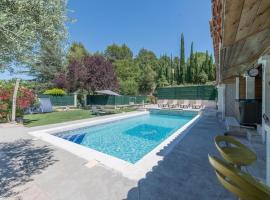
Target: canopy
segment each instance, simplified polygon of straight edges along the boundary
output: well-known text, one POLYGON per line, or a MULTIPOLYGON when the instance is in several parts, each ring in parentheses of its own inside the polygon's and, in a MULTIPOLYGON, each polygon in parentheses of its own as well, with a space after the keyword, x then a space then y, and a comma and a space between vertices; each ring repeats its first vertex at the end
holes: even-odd
POLYGON ((109 95, 114 96, 119 96, 121 95, 117 93, 110 90, 98 90, 100 91, 96 91, 96 93, 109 95))

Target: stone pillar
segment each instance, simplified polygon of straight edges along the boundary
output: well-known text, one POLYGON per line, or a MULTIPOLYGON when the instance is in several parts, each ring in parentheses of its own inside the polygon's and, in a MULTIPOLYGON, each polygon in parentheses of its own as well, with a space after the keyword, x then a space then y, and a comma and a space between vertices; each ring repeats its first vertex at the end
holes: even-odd
POLYGON ((218 113, 219 111, 222 115, 222 121, 225 117, 225 84, 220 84, 217 86, 218 92, 218 113))
POLYGON ((85 93, 83 96, 84 102, 84 106, 87 106, 87 95, 85 93))
POLYGON ((77 107, 78 106, 77 99, 77 93, 74 93, 74 107, 77 107))
POLYGON ((255 79, 254 77, 246 76, 246 99, 255 99, 255 79))
MULTIPOLYGON (((259 63, 263 65, 263 72, 262 85, 263 89, 262 104, 262 113, 265 114, 270 120, 270 56, 263 56, 259 61, 259 63)), ((262 132, 263 140, 266 140, 266 179, 267 185, 269 185, 270 187, 270 121, 265 121, 267 120, 262 119, 262 132)))
POLYGON ((235 92, 236 90, 235 99, 238 100, 239 100, 239 93, 240 95, 239 91, 240 93, 239 89, 240 85, 239 77, 236 77, 236 81, 235 84, 236 88, 235 92))

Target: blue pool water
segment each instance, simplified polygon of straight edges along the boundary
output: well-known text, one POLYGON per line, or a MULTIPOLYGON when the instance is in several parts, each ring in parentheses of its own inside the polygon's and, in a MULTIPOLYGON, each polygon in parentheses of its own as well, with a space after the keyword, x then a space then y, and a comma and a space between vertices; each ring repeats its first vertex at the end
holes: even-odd
POLYGON ((109 155, 122 159, 131 163, 135 163, 152 150, 181 127, 191 120, 197 113, 184 113, 179 115, 147 114, 120 120, 104 124, 86 127, 74 130, 57 133, 54 135, 70 141, 96 150, 109 155))

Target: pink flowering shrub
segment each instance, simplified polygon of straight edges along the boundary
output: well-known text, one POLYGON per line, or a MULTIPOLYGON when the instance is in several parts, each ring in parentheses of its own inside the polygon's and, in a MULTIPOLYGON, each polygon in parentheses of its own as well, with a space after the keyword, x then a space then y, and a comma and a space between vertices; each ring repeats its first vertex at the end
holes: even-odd
MULTIPOLYGON (((14 86, 10 85, 6 86, 0 86, 0 121, 9 121, 10 119, 11 112, 12 106, 12 101, 14 86)), ((16 103, 16 109, 17 117, 22 116, 23 114, 23 110, 30 107, 31 106, 35 103, 36 99, 36 97, 34 93, 29 89, 25 87, 20 87, 18 91, 16 103)))

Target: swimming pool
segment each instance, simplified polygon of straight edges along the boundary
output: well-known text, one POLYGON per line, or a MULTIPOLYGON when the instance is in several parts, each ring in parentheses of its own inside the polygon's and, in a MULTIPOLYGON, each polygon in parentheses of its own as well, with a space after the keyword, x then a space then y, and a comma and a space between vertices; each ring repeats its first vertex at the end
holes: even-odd
POLYGON ((143 115, 135 116, 102 124, 99 124, 71 130, 54 133, 53 135, 72 142, 95 150, 128 162, 134 164, 141 159, 175 132, 194 118, 198 114, 195 112, 185 112, 181 111, 176 115, 153 113, 148 113, 143 115))

